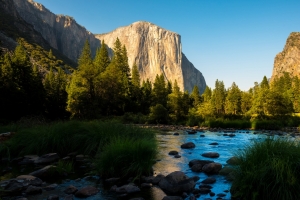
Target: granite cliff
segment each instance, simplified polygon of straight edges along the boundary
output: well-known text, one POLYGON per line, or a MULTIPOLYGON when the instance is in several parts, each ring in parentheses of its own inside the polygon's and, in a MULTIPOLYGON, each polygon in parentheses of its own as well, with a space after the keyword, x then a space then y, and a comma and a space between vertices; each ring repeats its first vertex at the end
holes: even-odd
POLYGON ((292 32, 287 39, 285 46, 282 52, 278 53, 275 58, 274 62, 274 66, 272 74, 271 81, 276 77, 278 77, 282 76, 284 72, 288 72, 291 76, 298 76, 300 79, 300 32, 292 32))
POLYGON ((200 71, 195 68, 182 52, 181 43, 181 38, 179 34, 169 31, 148 22, 137 22, 125 27, 121 27, 109 33, 95 35, 88 31, 71 17, 63 15, 55 15, 41 4, 37 3, 32 0, 0 0, 0 19, 5 23, 0 24, 0 39, 2 42, 1 46, 8 47, 11 51, 17 45, 16 41, 18 37, 24 38, 29 42, 39 45, 48 51, 50 48, 54 50, 59 54, 66 57, 74 62, 77 62, 82 50, 85 40, 88 38, 93 55, 96 51, 102 39, 111 49, 117 37, 126 47, 128 51, 129 62, 130 68, 135 61, 138 65, 142 80, 148 79, 152 82, 154 82, 156 75, 163 73, 166 79, 173 82, 176 79, 181 90, 187 90, 191 92, 194 86, 197 85, 201 93, 205 90, 206 84, 203 76, 200 71))
POLYGON ((187 90, 191 92, 194 86, 197 85, 201 93, 205 90, 206 84, 203 76, 200 71, 195 68, 182 52, 181 42, 181 38, 179 34, 167 30, 148 22, 139 21, 127 26, 118 28, 110 33, 102 34, 97 34, 96 36, 100 41, 104 40, 108 47, 112 48, 117 37, 120 39, 121 43, 127 47, 129 65, 132 66, 135 62, 138 66, 142 80, 146 80, 147 78, 152 82, 154 82, 156 75, 163 73, 166 79, 173 82, 177 80, 178 85, 182 91, 187 90))
POLYGON ((76 62, 81 53, 85 40, 88 38, 92 52, 95 52, 100 45, 99 40, 97 40, 93 34, 80 25, 71 17, 63 15, 56 15, 51 12, 47 9, 41 4, 37 3, 32 0, 13 0, 16 8, 19 14, 25 21, 33 26, 35 30, 39 32, 50 45, 61 52, 69 58, 76 62))

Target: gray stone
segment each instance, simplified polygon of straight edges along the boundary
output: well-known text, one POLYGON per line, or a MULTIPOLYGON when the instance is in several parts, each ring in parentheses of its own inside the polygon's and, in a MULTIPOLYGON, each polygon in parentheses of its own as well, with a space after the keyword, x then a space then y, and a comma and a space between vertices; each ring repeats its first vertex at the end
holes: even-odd
POLYGON ((195 148, 195 144, 192 142, 188 142, 186 143, 181 145, 181 148, 186 149, 195 148))
POLYGON ((203 157, 212 158, 218 158, 220 156, 219 153, 215 152, 209 152, 201 154, 203 157))
POLYGON ((200 183, 208 184, 212 184, 216 182, 216 179, 213 177, 209 177, 207 178, 200 183))
POLYGON ((173 172, 168 175, 159 182, 159 187, 164 191, 170 194, 174 195, 178 194, 182 194, 184 192, 190 192, 194 189, 195 183, 194 179, 192 178, 187 177, 184 173, 179 171, 174 171, 176 172, 173 172))
POLYGON ((196 164, 192 166, 191 169, 193 172, 202 172, 202 165, 200 164, 196 164))
POLYGON ((210 163, 205 165, 204 165, 202 169, 203 171, 204 172, 208 174, 218 174, 221 169, 222 169, 222 165, 219 163, 210 163))
POLYGON ((42 188, 40 187, 30 185, 25 191, 25 193, 29 195, 42 193, 42 188))
POLYGON ((178 196, 165 196, 165 198, 164 196, 162 200, 183 200, 182 197, 178 196))
POLYGON ((48 164, 58 160, 60 158, 57 153, 48 153, 50 154, 46 154, 40 157, 33 162, 36 164, 48 164))
POLYGON ((67 187, 64 191, 64 193, 69 194, 73 194, 77 192, 78 190, 75 186, 71 185, 67 187))
POLYGON ((116 188, 116 192, 119 193, 123 193, 130 194, 140 192, 140 189, 136 186, 128 184, 129 185, 124 185, 120 187, 116 188))
POLYGON ((178 152, 174 150, 172 151, 171 151, 167 154, 172 155, 178 155, 178 152))
POLYGON ((189 163, 189 167, 192 167, 193 165, 200 164, 203 166, 206 164, 213 163, 214 161, 207 160, 203 160, 193 159, 195 160, 191 160, 189 163))
POLYGON ((92 196, 98 193, 99 191, 98 189, 92 186, 86 186, 78 190, 75 194, 76 197, 87 197, 92 196))
POLYGON ((59 196, 57 195, 49 195, 47 199, 48 200, 59 200, 59 196))
POLYGON ((52 169, 56 167, 52 165, 47 165, 49 166, 45 166, 44 168, 38 170, 31 173, 30 174, 30 175, 35 176, 40 178, 49 177, 54 175, 54 169, 52 169))

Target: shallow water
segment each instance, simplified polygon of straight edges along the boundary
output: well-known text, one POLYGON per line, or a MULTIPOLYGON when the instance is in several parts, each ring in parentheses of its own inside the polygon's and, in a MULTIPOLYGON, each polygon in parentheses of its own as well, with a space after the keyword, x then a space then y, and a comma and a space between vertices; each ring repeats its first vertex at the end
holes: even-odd
MULTIPOLYGON (((237 152, 246 146, 251 144, 251 141, 260 140, 267 138, 266 134, 253 134, 253 131, 240 130, 235 132, 234 131, 235 137, 223 136, 224 132, 212 132, 208 131, 204 132, 198 132, 194 135, 183 132, 178 136, 173 135, 173 132, 163 133, 157 133, 157 139, 159 143, 159 151, 158 160, 153 167, 155 175, 160 174, 166 175, 175 171, 183 171, 187 176, 191 177, 196 175, 200 177, 200 179, 196 184, 195 189, 199 186, 204 179, 208 177, 204 172, 192 172, 188 165, 189 161, 195 159, 212 160, 220 163, 224 166, 226 166, 226 161, 230 158, 237 152), (221 157, 212 159, 202 157, 201 154, 206 152, 218 152, 221 157), (193 149, 181 149, 180 145, 187 142, 193 142, 197 146, 193 149), (178 151, 182 158, 176 158, 167 154, 172 150, 178 151), (208 145, 213 142, 217 142, 219 145, 208 145), (200 137, 200 135, 204 135, 206 137, 200 137)), ((118 199, 118 196, 114 193, 109 192, 109 188, 104 188, 98 176, 74 180, 64 180, 54 191, 43 191, 43 194, 34 196, 28 196, 28 200, 41 200, 46 199, 51 194, 59 195, 62 200, 65 195, 62 191, 70 185, 74 185, 75 187, 80 188, 83 186, 92 185, 99 188, 100 192, 96 195, 85 199, 89 200, 104 199, 102 200, 118 199)), ((212 191, 216 194, 222 193, 227 195, 222 199, 230 199, 230 191, 231 183, 225 180, 224 176, 218 175, 211 175, 217 179, 216 183, 212 184, 212 191)), ((142 189, 141 192, 122 199, 128 199, 136 197, 142 197, 147 200, 161 200, 166 194, 160 189, 154 186, 150 189, 142 189)), ((198 199, 210 198, 209 194, 205 195, 201 195, 198 199)), ((216 200, 216 196, 211 198, 216 200)), ((80 199, 75 197, 74 197, 75 200, 80 199)))

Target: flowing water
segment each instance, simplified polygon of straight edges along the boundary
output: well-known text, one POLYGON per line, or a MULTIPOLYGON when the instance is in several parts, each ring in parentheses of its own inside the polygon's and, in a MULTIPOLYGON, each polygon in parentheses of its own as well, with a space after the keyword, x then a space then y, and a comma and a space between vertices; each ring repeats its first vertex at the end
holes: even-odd
MULTIPOLYGON (((208 177, 204 172, 192 172, 188 165, 189 161, 195 159, 212 160, 226 166, 226 161, 236 153, 255 140, 262 140, 268 137, 264 134, 254 134, 253 131, 240 130, 233 133, 236 135, 234 137, 224 136, 222 132, 212 132, 208 131, 204 132, 198 132, 195 134, 189 134, 182 132, 177 136, 172 134, 174 132, 157 133, 157 139, 159 143, 159 153, 157 162, 153 167, 154 171, 154 175, 162 174, 165 175, 175 171, 183 171, 187 176, 191 177, 196 175, 200 177, 200 179, 196 184, 195 189, 199 186, 204 179, 208 177), (201 154, 207 152, 216 152, 220 154, 220 157, 211 159, 202 157, 201 154), (180 145, 187 142, 191 142, 195 143, 196 147, 192 149, 181 149, 180 145), (172 150, 175 150, 179 152, 180 158, 173 158, 175 157, 167 154, 172 150), (209 144, 217 141, 218 145, 209 145, 209 144)), ((92 185, 100 189, 100 192, 96 195, 85 199, 89 200, 104 199, 102 200, 111 199, 119 199, 116 194, 109 192, 109 188, 104 188, 100 179, 99 182, 99 177, 90 177, 86 178, 73 180, 63 180, 56 189, 48 192, 44 191, 42 195, 28 196, 28 200, 39 200, 46 199, 51 194, 56 194, 62 197, 66 195, 62 191, 70 185, 80 188, 81 186, 92 185)), ((212 184, 212 191, 216 194, 222 193, 226 195, 223 199, 230 199, 230 191, 231 183, 225 180, 225 177, 218 175, 210 175, 216 178, 216 183, 212 184)), ((150 189, 143 189, 140 193, 124 198, 128 199, 136 197, 142 197, 147 200, 160 200, 165 196, 164 192, 155 186, 150 189)), ((201 195, 198 199, 210 198, 209 194, 205 195, 201 195)), ((216 200, 216 196, 211 198, 216 200)), ((75 200, 80 199, 75 197, 75 200)))

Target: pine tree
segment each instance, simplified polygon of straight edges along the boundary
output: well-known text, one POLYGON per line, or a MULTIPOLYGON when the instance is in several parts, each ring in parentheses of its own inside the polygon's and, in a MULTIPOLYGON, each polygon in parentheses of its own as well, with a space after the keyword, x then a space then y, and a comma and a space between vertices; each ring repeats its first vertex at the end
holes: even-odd
POLYGON ((215 83, 215 89, 213 90, 212 97, 212 105, 213 105, 215 109, 217 114, 225 113, 224 112, 225 104, 226 92, 223 81, 219 81, 218 78, 215 83))
POLYGON ((198 86, 195 85, 192 92, 190 96, 191 101, 190 105, 193 107, 197 107, 201 102, 201 95, 200 97, 198 86))
POLYGON ((132 68, 132 77, 131 82, 132 80, 132 85, 137 88, 140 88, 140 76, 138 68, 136 64, 135 62, 132 68))
POLYGON ((152 105, 160 104, 165 107, 167 106, 167 90, 165 80, 163 74, 159 75, 156 75, 155 81, 153 85, 153 101, 152 105))
POLYGON ((67 110, 71 113, 73 117, 86 118, 92 118, 96 117, 99 113, 99 96, 96 92, 96 88, 100 87, 98 82, 100 73, 100 70, 95 67, 92 59, 90 47, 88 40, 87 39, 83 48, 82 53, 78 61, 78 68, 77 72, 72 75, 70 86, 67 88, 68 96, 68 103, 67 110))
POLYGON ((100 73, 103 73, 106 69, 110 63, 110 60, 107 48, 108 48, 103 39, 100 49, 99 47, 97 50, 96 55, 94 61, 94 63, 95 67, 99 69, 100 73))
POLYGON ((231 87, 229 88, 228 93, 226 97, 225 104, 225 110, 227 114, 236 114, 240 113, 241 109, 241 92, 237 85, 233 82, 231 87))

